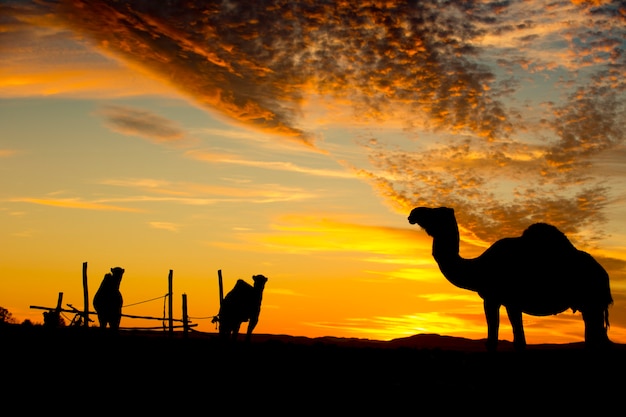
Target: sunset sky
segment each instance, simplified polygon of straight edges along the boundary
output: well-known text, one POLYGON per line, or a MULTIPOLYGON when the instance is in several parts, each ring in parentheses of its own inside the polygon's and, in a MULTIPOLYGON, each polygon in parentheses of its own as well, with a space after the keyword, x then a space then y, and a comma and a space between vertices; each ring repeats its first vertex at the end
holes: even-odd
MULTIPOLYGON (((354 1, 102 1, 96 0, 0 1, 0 304, 19 321, 43 322, 42 312, 29 306, 54 306, 60 291, 64 302, 83 309, 82 266, 87 261, 90 300, 110 267, 120 266, 126 270, 121 286, 125 314, 163 317, 169 270, 173 271, 175 316, 181 318, 182 293, 187 295, 190 316, 200 331, 216 331, 210 319, 219 309, 217 270, 222 270, 225 293, 241 278, 251 283, 252 274, 268 276, 257 333, 390 339, 424 332, 480 339, 487 336, 481 299, 474 293, 454 287, 442 276, 431 255, 431 237, 406 219, 412 207, 454 207, 461 234, 461 256, 474 258, 500 237, 519 236, 528 225, 538 221, 556 224, 578 248, 589 252, 610 272, 612 296, 610 339, 626 344, 626 7, 623 1, 354 1)), ((554 317, 523 316, 528 343, 583 341, 584 327, 580 313, 568 311, 554 317)), ((123 318, 122 327, 159 326, 161 322, 123 318)), ((513 339, 503 308, 500 339, 513 339)))

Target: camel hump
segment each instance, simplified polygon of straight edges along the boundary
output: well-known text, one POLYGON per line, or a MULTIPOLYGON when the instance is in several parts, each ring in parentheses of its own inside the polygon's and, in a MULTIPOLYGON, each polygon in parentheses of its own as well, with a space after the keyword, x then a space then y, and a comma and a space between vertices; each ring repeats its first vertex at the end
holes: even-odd
POLYGON ((246 281, 239 279, 235 284, 232 290, 225 296, 220 309, 219 316, 221 320, 248 321, 256 305, 257 296, 254 287, 246 281))
POLYGON ((232 290, 227 294, 224 300, 229 303, 233 304, 243 305, 248 304, 254 297, 255 292, 254 287, 247 282, 239 278, 236 283, 232 290))
POLYGON ((241 279, 238 279, 232 291, 235 293, 244 293, 248 294, 249 293, 253 290, 253 286, 247 282, 241 279))
POLYGON ((101 282, 99 287, 98 292, 102 292, 111 291, 114 287, 115 289, 115 281, 114 276, 110 273, 106 273, 103 278, 101 282))
POLYGON ((555 226, 544 223, 535 223, 528 227, 522 234, 522 238, 533 245, 535 247, 542 250, 545 249, 551 252, 558 251, 562 253, 567 253, 577 251, 574 245, 569 240, 566 235, 555 226))

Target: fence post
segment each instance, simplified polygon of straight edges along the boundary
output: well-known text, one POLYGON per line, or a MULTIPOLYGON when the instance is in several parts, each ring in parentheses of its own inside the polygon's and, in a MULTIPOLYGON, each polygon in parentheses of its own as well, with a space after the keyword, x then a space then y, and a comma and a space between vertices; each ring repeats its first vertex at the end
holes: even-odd
POLYGON ((168 302, 169 316, 169 331, 170 335, 173 334, 173 270, 169 270, 168 281, 168 290, 169 298, 168 302))
POLYGON ((62 310, 63 292, 58 292, 58 298, 57 305, 54 311, 49 311, 46 313, 44 313, 44 325, 47 325, 52 328, 58 328, 61 322, 61 318, 60 314, 62 310), (48 319, 46 323, 46 315, 48 319))
POLYGON ((222 271, 220 270, 218 270, 218 277, 219 291, 219 295, 220 307, 222 306, 223 296, 223 288, 222 271))
POLYGON ((62 309, 63 292, 60 292, 59 291, 57 304, 55 312, 59 315, 62 309))
POLYGON ((188 319, 187 304, 187 297, 185 293, 183 293, 182 296, 182 304, 183 312, 182 310, 183 318, 183 325, 184 335, 185 339, 188 335, 189 327, 188 319))
POLYGON ((83 262, 82 274, 83 284, 84 306, 84 314, 83 321, 84 319, 83 326, 85 327, 89 327, 89 306, 88 285, 87 272, 87 268, 88 262, 83 262))

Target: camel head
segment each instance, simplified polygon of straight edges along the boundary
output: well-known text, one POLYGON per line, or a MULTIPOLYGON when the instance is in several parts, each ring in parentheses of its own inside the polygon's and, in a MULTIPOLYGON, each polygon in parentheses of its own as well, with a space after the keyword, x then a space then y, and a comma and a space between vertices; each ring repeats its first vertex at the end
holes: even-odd
POLYGON ((417 224, 426 231, 429 236, 434 237, 440 236, 442 232, 449 232, 451 227, 457 228, 454 214, 454 210, 452 208, 442 207, 437 208, 417 207, 412 210, 408 218, 409 224, 417 224))
POLYGON ((119 267, 115 267, 110 269, 111 270, 111 274, 114 279, 114 283, 116 287, 119 287, 120 283, 121 283, 122 277, 125 271, 123 268, 119 267))
POLYGON ((262 275, 253 275, 252 280, 253 278, 254 283, 254 287, 257 288, 263 289, 265 285, 268 280, 268 278, 262 275))

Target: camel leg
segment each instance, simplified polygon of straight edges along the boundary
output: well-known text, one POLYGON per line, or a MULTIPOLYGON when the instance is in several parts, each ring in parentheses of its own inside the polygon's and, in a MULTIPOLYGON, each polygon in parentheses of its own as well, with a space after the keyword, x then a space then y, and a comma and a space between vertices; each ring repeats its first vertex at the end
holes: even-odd
POLYGON ((236 322, 233 327, 232 332, 231 340, 234 341, 236 341, 237 340, 241 324, 241 322, 236 322))
POLYGON ((521 310, 514 308, 510 307, 506 307, 508 317, 512 327, 513 331, 514 344, 514 348, 519 351, 526 349, 526 343, 523 325, 522 314, 521 310))
POLYGON ((222 340, 227 342, 231 340, 233 335, 234 328, 237 324, 228 318, 220 317, 219 324, 219 335, 222 340))
POLYGON ((498 342, 499 322, 499 312, 501 304, 496 302, 485 299, 484 302, 484 308, 488 331, 487 346, 487 351, 496 351, 498 342))
POLYGON ((258 318, 251 318, 248 324, 247 329, 246 340, 248 343, 251 339, 251 335, 258 322, 258 318))
POLYGON ((120 326, 121 320, 121 309, 118 313, 117 311, 111 316, 110 325, 110 326, 113 330, 118 331, 120 326))
POLYGON ((228 328, 223 319, 220 319, 219 326, 219 334, 222 340, 225 340, 229 338, 230 332, 228 328))
POLYGON ((583 320, 585 324, 585 346, 592 349, 605 347, 611 344, 610 340, 608 339, 607 330, 604 323, 604 312, 601 310, 595 310, 593 311, 583 311, 582 314, 583 320))

